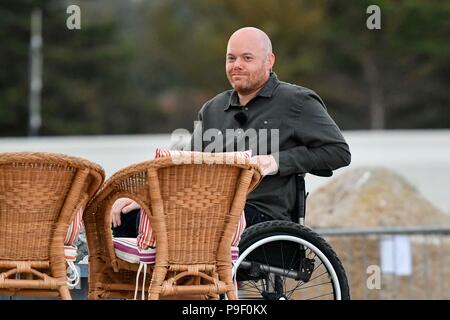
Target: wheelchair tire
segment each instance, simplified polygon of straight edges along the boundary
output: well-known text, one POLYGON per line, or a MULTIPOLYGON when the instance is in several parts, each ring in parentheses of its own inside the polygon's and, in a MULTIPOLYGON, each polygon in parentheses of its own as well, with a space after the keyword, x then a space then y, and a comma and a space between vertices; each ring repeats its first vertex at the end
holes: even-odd
POLYGON ((295 300, 316 299, 350 300, 350 293, 347 278, 342 264, 331 246, 319 235, 310 229, 292 222, 276 220, 260 223, 247 228, 241 238, 239 246, 240 256, 233 269, 237 279, 239 299, 257 299, 282 300, 291 299, 295 300))

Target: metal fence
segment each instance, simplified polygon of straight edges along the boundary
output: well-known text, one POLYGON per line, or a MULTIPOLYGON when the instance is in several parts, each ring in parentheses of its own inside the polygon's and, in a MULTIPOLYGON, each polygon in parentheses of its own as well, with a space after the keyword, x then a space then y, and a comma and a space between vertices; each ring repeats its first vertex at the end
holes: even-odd
POLYGON ((351 229, 342 228, 336 229, 316 229, 315 231, 322 235, 333 248, 343 264, 349 281, 352 299, 450 299, 450 225, 440 226, 429 226, 351 229))
MULTIPOLYGON (((450 225, 444 226, 430 226, 351 229, 342 228, 330 229, 315 229, 315 231, 322 235, 333 248, 343 264, 348 278, 352 299, 450 299, 450 225)), ((87 299, 87 265, 80 265, 82 278, 80 286, 72 291, 73 299, 87 299)), ((0 300, 15 299, 31 299, 2 296, 0 300)))

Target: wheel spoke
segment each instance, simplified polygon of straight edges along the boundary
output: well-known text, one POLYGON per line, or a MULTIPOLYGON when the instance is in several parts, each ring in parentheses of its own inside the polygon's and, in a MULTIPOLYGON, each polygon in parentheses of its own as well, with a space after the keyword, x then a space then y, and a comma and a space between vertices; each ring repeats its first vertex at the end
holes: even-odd
MULTIPOLYGON (((254 229, 245 239, 260 239, 252 242, 248 240, 242 251, 245 256, 246 265, 242 275, 251 277, 246 281, 241 281, 238 293, 242 298, 255 299, 261 298, 268 299, 306 299, 310 300, 327 298, 336 299, 335 284, 347 286, 345 273, 340 262, 332 250, 321 237, 302 227, 295 228, 291 223, 286 223, 286 233, 283 232, 279 220, 271 227, 268 223, 265 228, 254 229), (306 282, 299 279, 300 266, 308 279, 306 282), (264 237, 264 233, 273 235, 264 237), (251 263, 254 258, 255 265, 251 263), (343 279, 338 278, 343 275, 343 279)), ((341 298, 348 298, 348 289, 344 289, 344 295, 340 286, 341 298)))
POLYGON ((323 294, 313 298, 309 298, 305 300, 314 300, 321 297, 330 295, 334 295, 334 293, 332 292, 324 294, 323 294))

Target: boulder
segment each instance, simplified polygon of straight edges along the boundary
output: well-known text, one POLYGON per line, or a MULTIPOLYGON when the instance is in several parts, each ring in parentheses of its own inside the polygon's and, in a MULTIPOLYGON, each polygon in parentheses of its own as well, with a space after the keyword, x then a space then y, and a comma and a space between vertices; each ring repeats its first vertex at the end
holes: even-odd
POLYGON ((378 168, 363 167, 350 170, 333 179, 326 185, 313 192, 308 199, 307 206, 306 224, 313 228, 355 227, 375 227, 410 226, 438 224, 450 224, 450 216, 437 208, 420 194, 414 186, 405 178, 386 168, 378 168))
MULTIPOLYGON (((433 225, 450 226, 450 216, 434 206, 418 192, 418 191, 407 179, 388 169, 382 168, 356 168, 341 174, 310 195, 307 204, 306 225, 312 229, 327 228, 347 228, 356 229, 410 226, 433 225)), ((450 299, 450 290, 446 289, 450 284, 450 268, 448 264, 450 253, 450 236, 441 234, 427 234, 401 235, 407 237, 410 248, 411 273, 407 275, 400 275, 382 270, 382 241, 389 240, 394 241, 397 236, 393 234, 360 234, 358 235, 331 235, 324 237, 333 248, 344 265, 349 282, 352 299, 450 299), (370 272, 375 265, 381 272, 381 288, 372 290, 366 285, 370 272)), ((402 255, 405 262, 404 252, 394 251, 393 256, 402 255)))

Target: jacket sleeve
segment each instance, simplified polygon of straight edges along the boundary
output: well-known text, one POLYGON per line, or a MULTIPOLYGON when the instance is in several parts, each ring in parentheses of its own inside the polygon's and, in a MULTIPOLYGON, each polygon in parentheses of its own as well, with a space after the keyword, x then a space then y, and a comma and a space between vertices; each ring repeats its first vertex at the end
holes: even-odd
POLYGON ((312 91, 300 94, 295 99, 295 107, 299 112, 299 116, 291 120, 294 124, 294 139, 298 142, 298 146, 282 151, 274 158, 278 160, 279 174, 283 176, 299 173, 307 173, 313 170, 335 170, 350 164, 351 158, 349 147, 344 138, 337 125, 329 115, 323 102, 318 95, 312 91))

